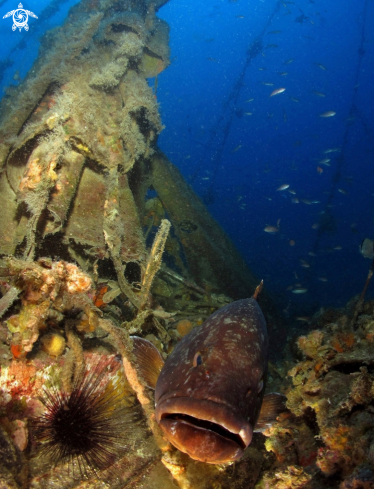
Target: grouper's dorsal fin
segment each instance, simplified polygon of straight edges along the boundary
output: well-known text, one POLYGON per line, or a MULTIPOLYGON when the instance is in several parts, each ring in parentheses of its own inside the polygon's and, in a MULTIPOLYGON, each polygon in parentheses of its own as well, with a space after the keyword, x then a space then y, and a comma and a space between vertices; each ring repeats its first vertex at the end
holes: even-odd
POLYGON ((131 336, 133 343, 133 353, 136 358, 136 365, 139 372, 148 387, 152 389, 155 389, 158 377, 164 365, 164 361, 160 353, 154 345, 148 340, 135 336, 131 336))
POLYGON ((265 395, 263 401, 259 417, 255 427, 254 432, 262 432, 266 430, 275 420, 281 413, 287 410, 285 403, 286 403, 287 399, 284 395, 277 393, 270 393, 265 395))
POLYGON ((258 297, 262 290, 263 286, 263 280, 261 280, 260 284, 256 287, 255 292, 252 298, 257 301, 258 297))

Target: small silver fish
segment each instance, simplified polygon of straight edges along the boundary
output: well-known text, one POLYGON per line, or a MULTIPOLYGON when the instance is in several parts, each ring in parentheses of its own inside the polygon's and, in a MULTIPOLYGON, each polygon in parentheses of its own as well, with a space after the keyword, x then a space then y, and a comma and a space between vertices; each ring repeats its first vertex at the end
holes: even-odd
POLYGON ((269 233, 274 234, 278 232, 279 232, 279 228, 274 226, 266 226, 264 229, 265 232, 269 233))
POLYGON ((240 148, 241 150, 242 145, 240 144, 234 148, 231 152, 232 153, 237 152, 240 148))
POLYGON ((283 93, 286 89, 287 88, 282 87, 277 89, 276 89, 271 92, 270 97, 272 97, 279 94, 283 93))
POLYGON ((332 117, 336 115, 336 112, 334 111, 327 111, 325 112, 319 115, 321 116, 319 117, 326 118, 332 117))
POLYGON ((287 189, 291 186, 288 184, 283 184, 277 188, 277 191, 282 191, 287 189))
POLYGON ((306 288, 299 287, 294 289, 293 288, 292 293, 297 294, 302 294, 306 293, 308 289, 306 288))
POLYGON ((332 160, 330 158, 326 158, 321 160, 320 159, 319 164, 327 166, 330 166, 329 162, 332 160))

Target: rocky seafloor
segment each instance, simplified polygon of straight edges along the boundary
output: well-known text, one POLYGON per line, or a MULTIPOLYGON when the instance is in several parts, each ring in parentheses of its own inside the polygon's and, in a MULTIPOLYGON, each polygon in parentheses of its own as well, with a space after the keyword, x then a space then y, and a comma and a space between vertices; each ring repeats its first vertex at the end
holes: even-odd
MULTIPOLYGON (((119 305, 106 304, 98 293, 92 290, 90 279, 74 265, 60 262, 25 263, 14 259, 7 268, 8 278, 1 281, 2 307, 11 287, 17 286, 21 293, 4 315, 0 327, 0 487, 8 489, 53 487, 118 488, 246 488, 366 489, 374 486, 374 301, 365 302, 359 315, 355 315, 356 298, 341 309, 320 309, 304 326, 303 334, 291 327, 285 358, 270 363, 267 391, 279 391, 287 396, 287 411, 263 434, 257 434, 241 461, 228 465, 209 465, 193 461, 165 443, 152 420, 152 393, 137 385, 131 366, 132 358, 120 328, 148 337, 166 356, 181 337, 200 324, 211 311, 219 307, 218 298, 205 313, 188 312, 174 316, 158 308, 140 313, 140 318, 118 324, 121 313, 119 305), (47 410, 43 397, 48 392, 71 392, 74 388, 73 378, 83 371, 94 372, 97 365, 104 362, 107 368, 101 379, 102 392, 120 393, 120 402, 132 420, 121 424, 122 453, 92 471, 81 470, 78 457, 65 458, 43 452, 43 440, 38 439, 35 423, 47 410)), ((116 409, 110 404, 108 415, 116 409)), ((117 295, 117 304, 123 299, 117 295)))

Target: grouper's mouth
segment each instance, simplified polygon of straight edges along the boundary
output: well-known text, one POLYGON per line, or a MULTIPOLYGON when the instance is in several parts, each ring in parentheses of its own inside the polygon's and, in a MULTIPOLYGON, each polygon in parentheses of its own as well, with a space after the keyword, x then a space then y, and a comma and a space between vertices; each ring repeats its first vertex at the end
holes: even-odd
POLYGON ((228 406, 217 403, 210 400, 204 400, 189 398, 178 397, 161 400, 156 407, 156 419, 169 440, 176 448, 190 455, 193 459, 209 463, 222 463, 236 460, 242 456, 244 449, 251 443, 253 430, 250 423, 228 406))

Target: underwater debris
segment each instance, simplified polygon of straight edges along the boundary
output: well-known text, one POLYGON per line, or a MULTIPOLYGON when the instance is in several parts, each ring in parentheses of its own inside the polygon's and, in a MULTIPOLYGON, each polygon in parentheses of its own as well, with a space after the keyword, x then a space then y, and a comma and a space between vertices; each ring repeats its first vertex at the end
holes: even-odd
POLYGON ((53 466, 66 462, 71 470, 78 467, 77 477, 89 477, 92 473, 96 474, 111 467, 129 448, 133 432, 131 428, 133 414, 123 405, 123 397, 111 385, 103 383, 105 374, 113 369, 113 362, 119 362, 112 358, 108 360, 103 359, 89 371, 85 371, 79 380, 74 383, 70 392, 60 390, 55 386, 45 389, 43 395, 40 399, 45 407, 45 413, 32 421, 32 429, 40 451, 40 456, 46 457, 53 466))
MULTIPOLYGON (((198 469, 197 462, 187 461, 177 452, 172 450, 159 428, 154 418, 153 399, 135 368, 136 362, 132 352, 132 341, 128 333, 145 334, 150 324, 155 328, 158 344, 166 350, 178 341, 177 327, 178 321, 170 327, 174 316, 158 308, 140 311, 130 320, 118 324, 93 306, 92 280, 75 265, 44 259, 32 262, 10 258, 4 267, 11 284, 17 285, 22 303, 16 302, 3 324, 14 330, 11 334, 12 350, 14 358, 19 338, 14 328, 29 305, 45 304, 44 315, 39 317, 41 327, 37 331, 40 336, 40 343, 34 342, 30 358, 36 359, 31 363, 25 361, 25 351, 19 358, 24 360, 12 360, 18 364, 13 371, 18 393, 23 398, 27 387, 27 406, 33 405, 41 390, 51 388, 45 381, 45 367, 56 362, 63 366, 53 376, 60 392, 71 393, 92 362, 87 362, 87 341, 100 341, 101 349, 105 343, 110 350, 121 354, 125 374, 132 388, 130 392, 135 392, 154 436, 148 442, 144 457, 140 457, 138 464, 143 460, 147 468, 154 464, 162 464, 171 470, 181 487, 188 487, 200 472, 204 478, 193 485, 197 488, 210 488, 212 481, 230 478, 229 473, 223 475, 221 467, 216 470, 198 469), (45 352, 38 346, 52 337, 49 335, 59 335, 58 344, 64 337, 67 347, 62 355, 56 358, 54 349, 45 352), (41 368, 40 375, 35 373, 34 361, 41 368), (35 383, 25 380, 34 377, 38 378, 35 383), (173 460, 173 471, 169 460, 173 460)), ((193 325, 201 324, 203 318, 215 309, 230 300, 223 296, 208 295, 205 290, 164 267, 161 271, 163 281, 173 280, 173 284, 177 283, 183 297, 192 293, 201 298, 197 302, 193 325)), ((38 477, 45 472, 45 481, 52 480, 53 474, 46 465, 40 466, 37 455, 32 459, 34 478, 38 477)), ((24 428, 14 426, 13 433, 18 429, 18 446, 26 447, 22 439, 27 439, 27 423, 24 428)), ((57 465, 56 474, 64 473, 74 487, 75 474, 66 475, 62 459, 57 465)), ((143 428, 135 434, 134 444, 139 443, 147 433, 143 428)), ((101 478, 109 477, 110 470, 102 470, 98 466, 97 471, 101 478)), ((19 422, 29 419, 30 408, 27 407, 19 422)), ((135 454, 124 453, 124 459, 129 458, 133 467, 135 454)), ((259 457, 258 449, 253 449, 253 461, 259 457)), ((194 301, 189 300, 189 315, 193 310, 194 301)), ((8 396, 5 405, 16 400, 15 395, 11 402, 8 396)), ((244 457, 243 464, 253 464, 244 457)), ((37 413, 41 415, 39 406, 37 413)))
MULTIPOLYGON (((104 18, 104 12, 86 15, 91 9, 89 2, 82 2, 72 10, 66 23, 44 38, 43 53, 11 101, 3 100, 1 131, 2 138, 0 166, 7 169, 0 179, 1 197, 7 211, 2 217, 2 225, 8 230, 0 237, 0 252, 13 254, 17 246, 22 247, 23 257, 32 260, 40 241, 63 231, 70 256, 82 264, 84 260, 76 245, 91 247, 90 254, 96 258, 105 254, 105 243, 103 239, 103 215, 105 200, 110 191, 106 192, 106 187, 112 185, 113 175, 106 180, 103 169, 111 170, 118 164, 121 170, 119 198, 117 204, 124 227, 134 225, 139 233, 122 233, 119 252, 126 261, 141 260, 144 255, 144 246, 134 204, 131 210, 131 192, 127 191, 125 174, 139 160, 152 154, 157 134, 162 130, 156 101, 143 73, 136 72, 145 49, 160 57, 164 66, 168 65, 168 25, 155 17, 155 7, 147 9, 144 2, 136 2, 129 11, 119 9, 104 18), (98 73, 99 58, 111 59, 109 69, 98 73), (21 222, 14 217, 23 202, 21 222), (28 144, 34 147, 33 152, 22 153, 28 144), (41 232, 37 244, 35 234, 37 227, 41 232), (101 83, 92 83, 100 77, 104 78, 101 83), (109 38, 115 47, 109 46, 109 38), (146 25, 153 27, 147 32, 146 25), (108 86, 114 91, 108 93, 108 86)), ((103 10, 111 10, 110 3, 103 10)))
MULTIPOLYGON (((72 367, 78 371, 83 365, 80 343, 75 334, 72 326, 76 326, 82 332, 87 328, 89 332, 95 330, 98 324, 98 314, 94 310, 91 297, 86 294, 91 291, 92 279, 75 265, 64 261, 54 262, 44 259, 34 262, 19 260, 12 257, 5 260, 5 267, 12 285, 10 292, 17 291, 12 300, 20 294, 22 304, 19 312, 10 316, 6 321, 9 330, 12 335, 12 345, 19 350, 17 357, 24 356, 32 350, 34 343, 38 340, 40 331, 48 328, 48 323, 56 321, 61 323, 67 310, 84 311, 79 320, 65 320, 65 327, 68 344, 71 349, 69 353, 72 367)), ((170 226, 169 222, 164 220, 161 225, 153 247, 150 254, 148 271, 145 272, 140 296, 131 293, 136 297, 135 303, 142 307, 146 303, 152 282, 161 264, 163 250, 170 226)), ((51 356, 59 356, 63 353, 65 346, 65 340, 58 333, 51 331, 41 339, 43 347, 51 356)), ((163 327, 158 322, 158 328, 164 339, 168 336, 163 327)), ((138 319, 140 323, 145 319, 141 315, 138 319)))
MULTIPOLYGON (((181 249, 184 255, 184 259, 187 263, 187 268, 194 282, 209 293, 224 294, 235 299, 247 297, 248 290, 254 290, 258 283, 257 279, 247 266, 230 241, 210 215, 201 201, 193 192, 182 176, 179 170, 159 151, 152 156, 152 184, 167 213, 173 227, 173 231, 181 244, 181 249)), ((261 296, 260 303, 262 308, 266 313, 277 314, 265 289, 261 296)))
POLYGON ((151 286, 154 278, 161 266, 162 260, 162 256, 171 225, 171 224, 167 219, 163 219, 156 235, 147 262, 141 285, 141 296, 140 300, 141 304, 141 309, 146 304, 151 286))
MULTIPOLYGON (((109 270, 108 280, 116 279, 120 290, 137 309, 144 306, 136 291, 147 267, 146 238, 154 233, 162 219, 168 218, 174 228, 165 249, 175 262, 178 272, 188 277, 189 273, 197 285, 214 293, 224 293, 235 298, 242 298, 246 291, 252 289, 257 281, 229 240, 176 169, 157 148, 157 138, 162 128, 157 101, 146 77, 169 65, 168 25, 156 16, 158 2, 132 1, 113 9, 113 2, 100 3, 100 11, 92 13, 91 0, 84 0, 72 8, 65 23, 44 36, 40 56, 24 80, 20 83, 11 99, 5 97, 1 102, 0 139, 0 205, 4 210, 0 217, 0 254, 17 256, 32 262, 43 256, 62 257, 68 262, 74 261, 96 282, 109 270), (154 222, 148 222, 147 233, 142 230, 143 215, 147 213, 147 192, 151 187, 156 191, 159 204, 154 222)), ((11 293, 0 304, 0 312, 12 303, 11 293)), ((265 291, 262 300, 263 309, 273 308, 265 291)))

